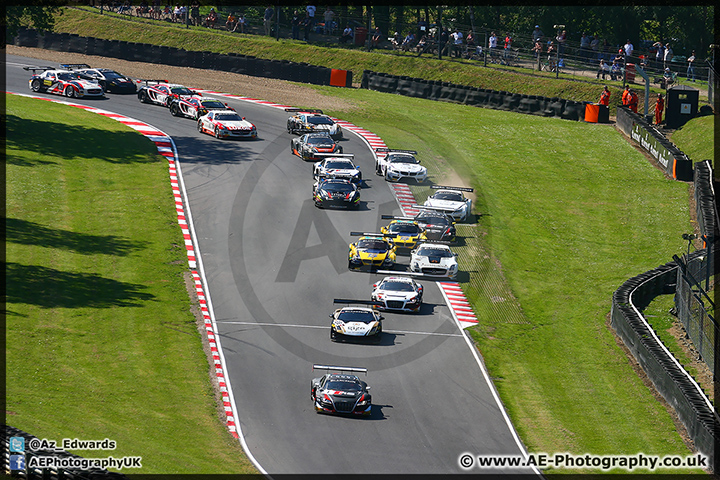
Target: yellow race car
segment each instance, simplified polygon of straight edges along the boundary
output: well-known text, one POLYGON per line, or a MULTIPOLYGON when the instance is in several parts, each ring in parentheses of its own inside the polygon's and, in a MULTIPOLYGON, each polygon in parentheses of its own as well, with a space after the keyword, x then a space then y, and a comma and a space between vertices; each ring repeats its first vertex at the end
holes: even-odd
POLYGON ((348 268, 351 270, 358 270, 364 267, 374 270, 381 268, 391 268, 395 265, 396 252, 396 248, 393 244, 392 240, 388 238, 395 235, 389 235, 374 233, 350 232, 351 236, 360 236, 357 242, 349 244, 348 268))
POLYGON ((386 226, 381 228, 381 233, 386 234, 393 235, 392 242, 397 249, 402 249, 413 250, 419 243, 428 240, 424 231, 414 220, 399 220, 395 219, 386 226))

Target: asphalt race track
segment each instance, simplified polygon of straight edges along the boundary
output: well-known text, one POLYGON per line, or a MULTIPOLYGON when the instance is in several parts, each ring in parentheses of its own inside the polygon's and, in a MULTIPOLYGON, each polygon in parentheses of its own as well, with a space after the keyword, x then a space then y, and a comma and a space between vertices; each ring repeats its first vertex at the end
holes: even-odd
MULTIPOLYGON (((349 231, 377 231, 384 223, 380 214, 400 214, 398 203, 384 180, 373 173, 373 155, 362 139, 345 131, 344 153, 354 153, 365 179, 359 211, 319 210, 311 203, 312 165, 289 153, 291 135, 286 132, 287 113, 282 110, 238 100, 225 100, 257 126, 259 138, 254 141, 222 141, 198 132, 194 120, 173 117, 165 107, 140 103, 135 95, 108 95, 106 100, 72 100, 142 120, 170 134, 176 145, 203 268, 207 281, 206 290, 214 313, 242 435, 256 461, 267 473, 462 473, 459 455, 518 455, 522 453, 464 335, 453 318, 436 283, 422 280, 425 290, 423 310, 417 315, 385 313, 383 338, 379 344, 347 344, 330 342, 329 335, 333 298, 369 299, 372 284, 383 275, 347 271, 349 231), (366 367, 374 405, 370 418, 346 418, 316 414, 310 399, 310 380, 323 373, 311 371, 314 364, 366 367)), ((9 92, 32 93, 28 87, 29 74, 21 66, 38 64, 39 60, 6 56, 6 87, 9 92)), ((534 473, 530 470, 506 469, 503 473, 534 473)), ((408 257, 398 256, 399 263, 408 263, 408 257)), ((474 468, 469 473, 491 473, 474 468)), ((58 95, 36 94, 62 100, 58 95)))

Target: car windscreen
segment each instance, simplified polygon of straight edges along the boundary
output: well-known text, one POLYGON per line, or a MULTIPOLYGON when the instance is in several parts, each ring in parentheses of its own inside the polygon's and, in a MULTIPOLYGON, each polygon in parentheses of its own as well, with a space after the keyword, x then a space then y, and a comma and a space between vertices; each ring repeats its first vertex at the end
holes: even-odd
POLYGON ((433 197, 434 199, 439 200, 446 200, 450 201, 461 202, 465 200, 462 194, 457 192, 437 192, 433 197))
POLYGON ((102 74, 104 75, 106 79, 111 80, 121 78, 125 78, 125 77, 117 72, 110 70, 101 70, 102 74))
POLYGON ((174 94, 182 96, 190 96, 195 94, 192 91, 185 87, 174 87, 170 89, 173 94, 174 94))
POLYGON ((418 234, 421 230, 419 226, 413 223, 396 223, 390 225, 388 229, 390 233, 418 234))
POLYGON ((419 163, 413 156, 409 155, 391 155, 389 158, 389 162, 392 163, 402 163, 415 164, 419 163))
POLYGON ((348 392, 358 392, 362 391, 362 387, 359 383, 355 382, 336 380, 330 379, 325 385, 325 389, 330 390, 348 392))
POLYGON ((201 103, 204 108, 213 109, 222 109, 227 107, 221 102, 212 100, 214 101, 202 101, 201 103))
POLYGON ((331 145, 335 142, 329 137, 321 136, 317 137, 308 137, 307 139, 307 143, 313 145, 331 145))
POLYGON ((444 216, 426 213, 427 214, 420 214, 414 218, 415 220, 420 223, 436 225, 447 225, 451 222, 444 216))
POLYGON ((422 256, 435 257, 448 258, 452 256, 452 253, 447 249, 427 247, 423 247, 418 250, 418 255, 422 256))
POLYGON ((413 285, 407 282, 393 281, 388 281, 381 284, 381 289, 384 290, 404 292, 410 292, 414 291, 413 285))
POLYGON ((326 170, 327 169, 353 169, 354 167, 353 163, 352 163, 348 161, 328 161, 325 165, 326 170))
POLYGON ((372 312, 368 311, 354 310, 341 311, 337 318, 345 322, 354 322, 369 323, 375 321, 375 318, 372 312))
POLYGON ((216 114, 214 117, 215 120, 222 121, 242 121, 242 119, 239 115, 235 114, 227 113, 224 113, 220 114, 216 114))
POLYGON ((307 122, 314 125, 332 125, 334 122, 329 119, 330 118, 324 117, 318 117, 312 116, 314 117, 307 117, 307 122))
POLYGON ((354 191, 353 185, 345 182, 324 182, 320 185, 322 189, 328 192, 334 192, 349 193, 354 191))
POLYGON ((363 239, 358 242, 358 248, 363 249, 370 250, 374 250, 383 252, 387 250, 388 246, 386 242, 381 240, 369 239, 363 239))
POLYGON ((76 74, 72 73, 59 73, 58 75, 58 79, 68 81, 78 80, 79 79, 76 74))

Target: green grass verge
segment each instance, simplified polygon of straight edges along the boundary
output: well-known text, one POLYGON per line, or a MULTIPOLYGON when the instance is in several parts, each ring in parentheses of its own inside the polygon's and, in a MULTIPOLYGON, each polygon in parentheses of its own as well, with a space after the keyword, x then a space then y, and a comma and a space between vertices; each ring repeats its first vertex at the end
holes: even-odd
MULTIPOLYGON (((168 46, 193 51, 208 51, 225 54, 230 52, 275 60, 306 61, 315 65, 353 71, 353 80, 358 83, 364 70, 368 70, 431 80, 440 80, 457 84, 530 95, 562 98, 571 100, 597 102, 602 90, 602 84, 590 81, 586 77, 563 74, 558 81, 552 73, 529 76, 526 69, 509 67, 487 68, 475 61, 447 58, 441 61, 426 55, 420 58, 410 53, 379 51, 369 52, 336 44, 311 44, 284 38, 278 40, 260 35, 239 34, 199 27, 192 27, 155 20, 143 19, 110 13, 99 15, 97 9, 85 8, 64 8, 56 18, 56 31, 108 39, 168 46)), ((615 115, 616 105, 620 103, 623 82, 603 81, 611 90, 611 115, 615 115)), ((645 89, 638 88, 641 106, 645 89)), ((652 88, 651 93, 665 92, 660 89, 652 88)))
POLYGON ((231 437, 219 415, 206 360, 182 275, 188 271, 186 251, 177 220, 168 174, 168 164, 150 141, 118 122, 76 108, 6 94, 7 134, 6 165, 7 209, 6 422, 41 438, 113 439, 118 445, 113 452, 74 451, 86 457, 142 456, 143 469, 127 473, 254 473, 237 440, 231 437))
MULTIPOLYGON (((467 235, 464 246, 459 246, 463 286, 481 323, 470 330, 518 431, 530 451, 611 454, 689 454, 665 408, 659 404, 633 371, 607 324, 613 291, 629 278, 664 263, 686 246, 680 235, 690 228, 687 184, 669 180, 612 127, 536 117, 367 91, 316 88, 352 101, 357 107, 331 113, 379 134, 390 147, 416 149, 435 180, 451 167, 476 188, 475 213, 480 215, 476 227, 459 226, 460 235, 467 235)), ((428 187, 412 187, 421 202, 429 192, 428 187)))
POLYGON ((692 119, 671 135, 670 140, 689 156, 694 162, 717 158, 714 153, 714 142, 715 134, 714 115, 710 115, 692 119))

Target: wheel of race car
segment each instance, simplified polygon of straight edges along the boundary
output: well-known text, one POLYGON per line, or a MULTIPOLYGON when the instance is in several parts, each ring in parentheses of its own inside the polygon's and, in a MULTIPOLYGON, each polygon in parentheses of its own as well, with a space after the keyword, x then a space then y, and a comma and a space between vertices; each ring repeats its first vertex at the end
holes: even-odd
POLYGON ((219 129, 217 126, 214 129, 214 135, 216 138, 220 138, 219 129))
POLYGON ((291 153, 295 154, 294 153, 294 147, 292 139, 290 143, 290 147, 291 153))
POLYGON ((65 87, 64 91, 64 95, 71 98, 75 97, 75 92, 74 88, 70 85, 69 85, 65 87))
POLYGON ((101 87, 102 88, 104 92, 106 92, 108 91, 107 87, 107 83, 104 81, 102 80, 98 82, 101 87))
POLYGON ((171 115, 175 116, 179 116, 179 109, 177 103, 172 103, 170 106, 170 111, 171 115))
POLYGON ((41 81, 38 79, 34 79, 31 84, 31 88, 33 92, 39 92, 41 87, 41 81))
POLYGON ((343 152, 343 148, 341 147, 339 147, 338 152, 340 154, 344 153, 343 152))
POLYGON ((336 335, 335 331, 334 331, 331 326, 330 333, 330 337, 331 341, 336 341, 336 335))
POLYGON ((200 121, 198 121, 197 124, 198 131, 201 133, 203 132, 202 122, 200 121))
POLYGON ((141 90, 138 94, 138 97, 142 104, 143 103, 149 103, 149 99, 147 94, 145 90, 141 90))
POLYGON ((292 134, 292 129, 291 124, 289 121, 287 124, 287 132, 291 134, 292 134))
POLYGON ((321 209, 323 208, 322 203, 320 202, 315 201, 315 207, 321 209))
POLYGON ((376 175, 382 175, 382 172, 380 164, 376 162, 375 171, 376 175))

